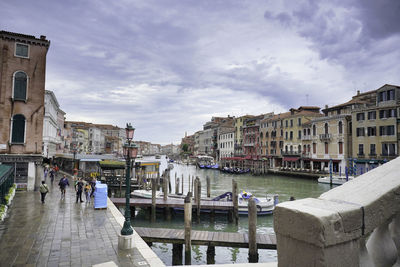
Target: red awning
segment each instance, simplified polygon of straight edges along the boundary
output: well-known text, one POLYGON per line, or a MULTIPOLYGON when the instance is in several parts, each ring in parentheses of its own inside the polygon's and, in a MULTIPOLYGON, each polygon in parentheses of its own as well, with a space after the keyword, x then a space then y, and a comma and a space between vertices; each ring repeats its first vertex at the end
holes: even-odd
POLYGON ((298 160, 300 158, 296 157, 284 157, 283 160, 284 161, 294 162, 298 160))
POLYGON ((249 155, 244 158, 245 159, 251 159, 252 157, 253 156, 249 155))

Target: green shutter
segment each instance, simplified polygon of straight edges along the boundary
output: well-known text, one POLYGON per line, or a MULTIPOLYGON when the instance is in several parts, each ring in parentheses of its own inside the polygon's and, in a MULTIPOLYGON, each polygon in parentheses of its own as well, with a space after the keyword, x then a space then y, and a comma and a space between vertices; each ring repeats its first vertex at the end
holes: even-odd
POLYGON ((12 127, 12 138, 11 142, 14 143, 24 143, 25 129, 25 117, 22 115, 18 114, 13 116, 12 127))

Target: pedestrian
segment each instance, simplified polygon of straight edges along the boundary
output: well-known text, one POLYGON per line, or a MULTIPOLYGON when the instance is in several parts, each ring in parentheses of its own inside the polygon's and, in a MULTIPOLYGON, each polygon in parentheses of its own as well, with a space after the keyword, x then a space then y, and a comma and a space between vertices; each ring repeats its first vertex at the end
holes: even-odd
POLYGON ((45 166, 44 171, 44 181, 46 181, 48 173, 48 169, 47 166, 45 166))
POLYGON ((41 194, 41 201, 44 205, 45 202, 45 199, 46 195, 49 191, 47 184, 46 185, 45 181, 42 181, 42 185, 41 183, 39 190, 41 194))
POLYGON ((83 202, 82 197, 82 193, 84 185, 83 180, 82 182, 82 178, 79 178, 79 179, 75 186, 76 194, 76 203, 78 203, 78 199, 81 201, 79 202, 83 202))
POLYGON ((91 198, 94 194, 96 186, 96 181, 97 181, 95 177, 94 176, 90 182, 91 188, 91 192, 90 196, 91 198))
POLYGON ((91 195, 91 187, 90 183, 86 183, 85 187, 84 185, 84 190, 86 198, 86 202, 89 203, 90 203, 91 195))
POLYGON ((55 172, 52 168, 49 173, 50 173, 51 184, 53 184, 53 183, 55 176, 55 172))
POLYGON ((65 199, 65 195, 66 189, 65 191, 66 186, 69 186, 69 182, 65 174, 60 180, 58 185, 59 185, 61 193, 61 199, 65 199))

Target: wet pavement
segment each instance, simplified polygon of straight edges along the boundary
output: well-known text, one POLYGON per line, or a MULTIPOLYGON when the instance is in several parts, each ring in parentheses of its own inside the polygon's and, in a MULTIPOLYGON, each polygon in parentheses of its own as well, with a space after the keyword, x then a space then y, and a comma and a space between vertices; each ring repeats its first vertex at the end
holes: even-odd
POLYGON ((93 206, 93 200, 89 203, 75 203, 75 191, 71 186, 67 188, 66 198, 62 201, 56 180, 53 186, 49 185, 50 191, 46 197, 45 204, 40 203, 40 192, 17 192, 11 206, 6 219, 0 223, 0 266, 88 266, 113 261, 119 266, 150 266, 137 247, 130 250, 122 251, 118 249, 118 234, 122 228, 109 209, 95 210, 93 206))

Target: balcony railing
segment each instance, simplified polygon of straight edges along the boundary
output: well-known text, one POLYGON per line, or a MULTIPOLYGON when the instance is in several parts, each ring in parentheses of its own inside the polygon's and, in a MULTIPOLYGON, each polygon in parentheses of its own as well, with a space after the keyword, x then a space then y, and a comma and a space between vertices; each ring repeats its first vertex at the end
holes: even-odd
POLYGON ((295 201, 287 201, 276 206, 274 212, 274 228, 277 238, 278 262, 279 266, 396 266, 400 259, 400 181, 398 173, 400 166, 400 157, 389 162, 323 194, 318 198, 308 198, 295 201))
POLYGON ((319 135, 319 139, 322 141, 329 141, 332 137, 332 135, 328 133, 326 134, 321 134, 319 135))
POLYGON ((251 147, 255 145, 255 143, 244 143, 244 146, 247 147, 251 147))
POLYGON ((365 154, 363 153, 359 153, 357 154, 358 158, 365 158, 365 154))
POLYGON ((282 154, 288 156, 292 155, 293 156, 300 156, 301 154, 301 152, 293 151, 283 151, 282 154))
POLYGON ((308 135, 304 136, 304 134, 301 138, 301 140, 306 141, 311 141, 312 140, 312 136, 310 135, 308 135))

